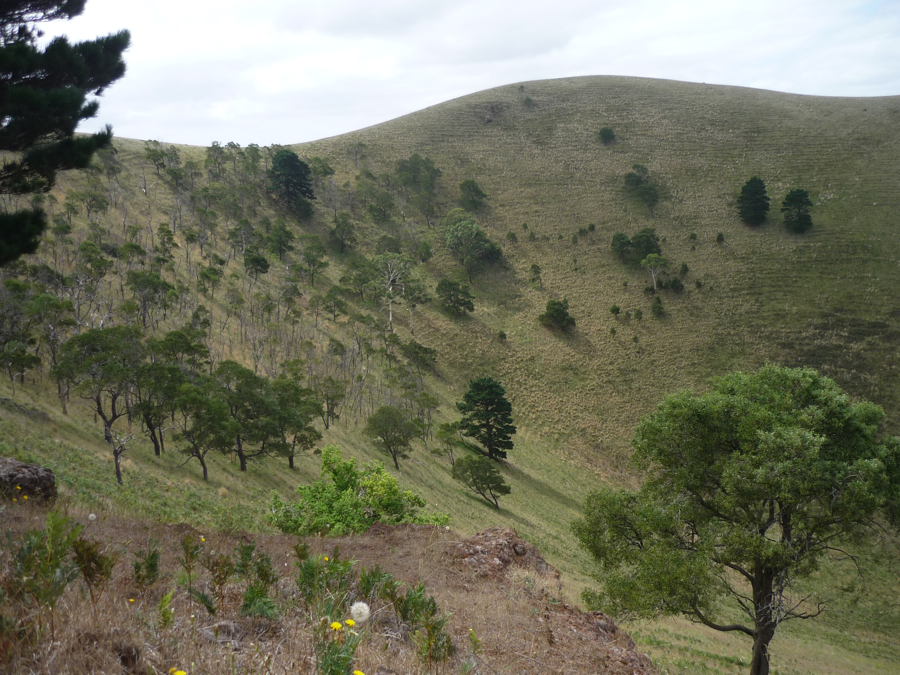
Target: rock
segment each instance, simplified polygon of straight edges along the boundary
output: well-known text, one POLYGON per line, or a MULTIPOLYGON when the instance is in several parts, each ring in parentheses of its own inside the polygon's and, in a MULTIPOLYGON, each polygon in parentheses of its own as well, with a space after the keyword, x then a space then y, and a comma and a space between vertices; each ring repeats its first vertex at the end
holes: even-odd
POLYGON ((0 499, 10 499, 15 498, 22 502, 21 496, 44 501, 54 500, 57 496, 57 490, 53 471, 38 465, 21 462, 10 458, 0 458, 0 499))
POLYGON ((559 572, 547 564, 536 547, 518 537, 516 532, 508 528, 492 527, 477 534, 473 537, 458 543, 448 552, 450 556, 460 561, 465 566, 475 571, 478 576, 499 579, 503 577, 510 566, 532 569, 540 573, 548 573, 558 578, 559 572))

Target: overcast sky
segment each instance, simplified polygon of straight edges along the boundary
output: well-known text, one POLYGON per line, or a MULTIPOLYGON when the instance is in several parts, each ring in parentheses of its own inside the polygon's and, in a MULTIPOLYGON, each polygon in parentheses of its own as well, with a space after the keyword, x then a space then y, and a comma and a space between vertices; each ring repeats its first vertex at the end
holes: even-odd
POLYGON ((71 21, 45 24, 48 35, 65 34, 74 40, 90 39, 123 29, 131 31, 133 47, 125 54, 129 72, 103 95, 98 117, 79 128, 90 132, 109 122, 120 137, 207 146, 213 141, 263 145, 297 143, 350 132, 476 91, 525 81, 585 75, 624 75, 734 85, 822 96, 880 96, 900 94, 900 0, 871 1, 837 0, 672 1, 658 0, 211 0, 88 0, 84 15, 71 21))

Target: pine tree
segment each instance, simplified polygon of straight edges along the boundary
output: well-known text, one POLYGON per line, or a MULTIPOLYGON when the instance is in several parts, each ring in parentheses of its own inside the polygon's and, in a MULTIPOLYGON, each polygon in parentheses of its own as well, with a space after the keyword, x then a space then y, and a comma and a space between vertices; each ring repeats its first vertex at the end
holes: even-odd
POLYGON ((484 446, 490 459, 506 458, 506 451, 513 448, 511 436, 516 433, 516 427, 512 424, 511 405, 505 396, 505 390, 501 383, 490 377, 483 377, 472 380, 462 402, 457 402, 457 408, 464 415, 458 426, 463 435, 474 438, 484 446))
POLYGON ((742 222, 749 225, 760 225, 766 220, 770 200, 766 193, 766 187, 764 182, 761 178, 754 176, 743 186, 738 201, 738 211, 742 222))
MULTIPOLYGON (((72 44, 64 37, 55 38, 42 49, 37 43, 42 34, 37 25, 43 22, 74 17, 82 13, 87 0, 9 0, 0 5, 0 151, 7 153, 0 171, 0 194, 13 196, 47 192, 52 188, 58 171, 87 167, 95 151, 109 146, 112 138, 111 128, 89 136, 74 137, 78 123, 96 115, 100 104, 95 100, 88 101, 88 96, 102 94, 103 90, 125 74, 125 65, 122 56, 130 41, 129 33, 124 31, 91 41, 72 44)), ((36 250, 47 224, 46 214, 39 208, 0 213, 0 266, 36 250)))

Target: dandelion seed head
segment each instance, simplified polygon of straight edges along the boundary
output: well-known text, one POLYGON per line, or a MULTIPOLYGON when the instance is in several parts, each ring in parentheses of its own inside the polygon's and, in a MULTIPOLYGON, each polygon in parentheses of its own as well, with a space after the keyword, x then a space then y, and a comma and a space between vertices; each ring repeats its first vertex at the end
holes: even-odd
POLYGON ((96 514, 92 513, 88 516, 89 521, 95 521, 97 518, 96 514))
POLYGON ((352 619, 356 623, 363 623, 370 617, 370 608, 364 601, 354 602, 350 609, 350 612, 352 619))

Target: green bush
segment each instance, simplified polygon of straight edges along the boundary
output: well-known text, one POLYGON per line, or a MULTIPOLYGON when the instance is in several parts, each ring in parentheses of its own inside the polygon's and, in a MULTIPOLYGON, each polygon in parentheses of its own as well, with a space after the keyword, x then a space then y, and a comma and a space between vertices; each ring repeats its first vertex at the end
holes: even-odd
POLYGON ((338 536, 364 532, 377 521, 388 524, 411 523, 443 525, 450 521, 448 514, 419 512, 426 502, 411 491, 399 489, 396 478, 387 472, 381 462, 368 462, 358 469, 354 458, 344 462, 338 446, 328 445, 323 449, 321 478, 310 485, 300 485, 296 490, 297 502, 285 503, 277 493, 273 493, 269 519, 282 532, 301 536, 320 535, 338 536))

